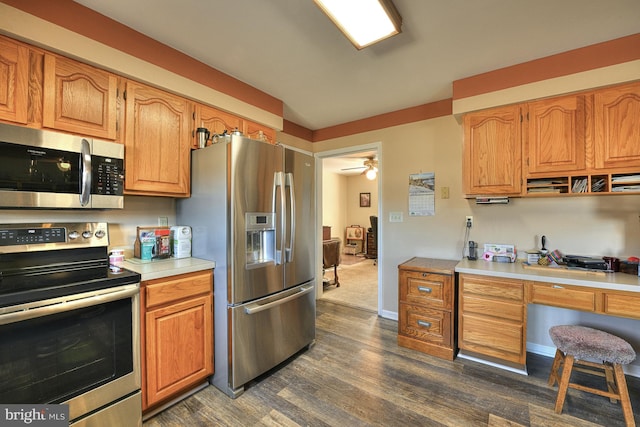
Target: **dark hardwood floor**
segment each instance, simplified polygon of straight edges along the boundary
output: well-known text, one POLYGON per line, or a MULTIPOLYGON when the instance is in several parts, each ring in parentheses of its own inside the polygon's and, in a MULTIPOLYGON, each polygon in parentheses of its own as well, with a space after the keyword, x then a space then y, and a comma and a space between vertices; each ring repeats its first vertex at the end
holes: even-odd
MULTIPOLYGON (((262 425, 279 426, 610 426, 624 426, 620 405, 610 403, 608 399, 574 390, 569 391, 563 414, 558 416, 553 410, 557 390, 546 385, 552 359, 538 355, 528 354, 528 377, 460 358, 450 362, 396 346, 397 323, 370 312, 319 300, 317 308, 317 335, 315 345, 298 355, 286 364, 251 384, 241 396, 234 400, 210 386, 145 422, 144 427, 169 426, 244 426, 262 425)), ((627 376, 636 421, 640 421, 640 379, 627 376)))

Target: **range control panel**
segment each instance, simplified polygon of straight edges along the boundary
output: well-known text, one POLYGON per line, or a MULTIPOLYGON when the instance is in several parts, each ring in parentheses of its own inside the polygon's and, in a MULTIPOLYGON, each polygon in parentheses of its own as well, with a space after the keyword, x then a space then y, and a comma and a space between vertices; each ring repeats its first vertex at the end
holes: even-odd
POLYGON ((39 223, 37 224, 0 224, 0 253, 32 251, 54 249, 100 246, 108 246, 107 223, 39 223))

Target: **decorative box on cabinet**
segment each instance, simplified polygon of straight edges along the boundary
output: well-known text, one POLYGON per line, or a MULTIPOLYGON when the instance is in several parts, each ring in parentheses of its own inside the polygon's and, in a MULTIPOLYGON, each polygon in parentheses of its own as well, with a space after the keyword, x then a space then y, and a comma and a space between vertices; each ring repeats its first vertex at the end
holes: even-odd
POLYGON ((453 261, 414 257, 398 266, 399 272, 399 304, 398 345, 416 350, 452 361, 457 351, 456 344, 456 275, 454 271, 457 261, 453 261))
POLYGON ((519 280, 464 274, 459 274, 459 345, 461 352, 485 356, 502 363, 509 364, 522 368, 526 362, 526 345, 525 341, 526 329, 526 313, 524 301, 524 283, 519 280))
POLYGON ((127 81, 125 97, 126 114, 125 153, 125 194, 152 195, 174 197, 188 197, 190 193, 191 116, 192 112, 191 101, 133 81, 127 81))
POLYGON ((504 107, 470 113, 466 114, 463 119, 464 131, 463 184, 464 193, 468 195, 519 195, 521 190, 521 110, 518 104, 504 107))
POLYGON ((28 89, 29 69, 29 48, 22 44, 13 40, 0 36, 0 95, 0 119, 22 124, 27 123, 28 113, 28 99, 29 93, 28 89))
POLYGON ((214 343, 213 336, 213 275, 211 270, 141 282, 141 298, 142 312, 141 327, 143 411, 168 401, 205 380, 214 371, 213 358, 214 343))
POLYGON ((109 72, 56 55, 45 53, 44 58, 43 117, 43 127, 62 130, 78 134, 113 140, 116 139, 117 105, 117 77, 109 72))

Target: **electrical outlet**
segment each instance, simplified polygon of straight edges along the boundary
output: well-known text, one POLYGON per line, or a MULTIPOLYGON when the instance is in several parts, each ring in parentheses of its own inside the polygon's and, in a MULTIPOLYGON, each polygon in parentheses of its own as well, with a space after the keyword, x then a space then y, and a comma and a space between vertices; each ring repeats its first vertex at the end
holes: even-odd
POLYGON ((468 228, 472 228, 473 224, 473 216, 466 216, 466 225, 468 228))
POLYGON ((389 217, 389 222, 403 222, 403 213, 401 212, 390 212, 389 217))

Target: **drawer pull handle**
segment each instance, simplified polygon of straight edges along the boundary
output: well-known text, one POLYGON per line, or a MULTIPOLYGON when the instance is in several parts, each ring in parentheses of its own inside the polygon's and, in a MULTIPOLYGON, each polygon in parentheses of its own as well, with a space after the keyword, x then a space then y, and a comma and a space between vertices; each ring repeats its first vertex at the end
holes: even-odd
POLYGON ((424 321, 420 320, 417 321, 417 322, 419 326, 425 327, 426 328, 430 328, 432 324, 429 322, 424 321))
POLYGON ((427 277, 428 273, 422 273, 422 277, 427 277))
POLYGON ((557 289, 564 289, 564 287, 559 285, 553 285, 552 288, 557 289))
POLYGON ((421 286, 419 286, 418 289, 421 292, 430 293, 432 292, 432 288, 421 286))

